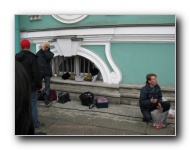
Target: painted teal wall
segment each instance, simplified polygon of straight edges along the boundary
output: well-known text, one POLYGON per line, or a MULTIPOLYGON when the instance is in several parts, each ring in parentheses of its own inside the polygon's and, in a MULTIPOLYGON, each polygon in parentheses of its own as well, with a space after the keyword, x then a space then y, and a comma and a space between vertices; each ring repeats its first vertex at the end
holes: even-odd
POLYGON ((96 54, 103 60, 110 70, 110 71, 114 71, 113 70, 108 61, 105 53, 105 46, 101 45, 82 45, 82 47, 87 49, 95 53, 96 54))
POLYGON ((17 15, 15 15, 15 51, 13 52, 18 53, 20 50, 20 17, 17 15))
MULTIPOLYGON (((161 86, 175 86, 175 43, 111 43, 111 52, 113 59, 122 72, 122 79, 121 83, 132 84, 144 84, 146 74, 151 73, 156 73, 158 76, 158 81, 161 86)), ((50 30, 55 28, 60 29, 76 27, 98 27, 108 25, 113 25, 117 26, 121 25, 125 26, 136 25, 166 25, 170 24, 175 25, 175 15, 90 15, 81 21, 77 23, 71 24, 65 24, 60 22, 55 19, 50 15, 43 15, 41 20, 34 21, 30 21, 30 15, 15 15, 15 51, 16 53, 20 51, 20 31, 35 30, 50 30)), ((98 47, 97 45, 89 46, 89 45, 82 46, 94 52, 102 58, 110 69, 112 72, 113 70, 109 64, 105 54, 105 46, 99 45, 98 47)), ((36 53, 36 48, 35 44, 31 44, 31 52, 36 53)))
POLYGON ((144 84, 146 79, 145 79, 147 74, 149 73, 153 73, 157 74, 158 78, 157 76, 158 81, 161 86, 175 86, 175 43, 112 43, 111 46, 111 50, 112 56, 114 60, 120 69, 122 73, 122 79, 121 83, 134 84, 144 84))
POLYGON ((30 16, 28 15, 20 15, 20 29, 23 30, 35 30, 59 28, 83 27, 88 26, 94 26, 115 25, 134 25, 147 24, 145 25, 152 24, 173 24, 174 26, 175 22, 175 15, 89 15, 85 18, 79 22, 72 24, 65 24, 60 22, 55 19, 50 15, 42 15, 42 19, 40 20, 34 21, 30 21, 30 16))
POLYGON ((31 44, 30 51, 35 54, 36 54, 36 44, 31 44))

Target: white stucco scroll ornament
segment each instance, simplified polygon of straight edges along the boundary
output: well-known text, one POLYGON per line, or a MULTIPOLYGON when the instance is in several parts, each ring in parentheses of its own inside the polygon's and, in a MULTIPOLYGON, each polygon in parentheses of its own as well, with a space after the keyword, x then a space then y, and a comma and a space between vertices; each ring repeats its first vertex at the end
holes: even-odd
POLYGON ((78 22, 84 19, 87 15, 52 15, 55 19, 63 23, 70 24, 78 22))

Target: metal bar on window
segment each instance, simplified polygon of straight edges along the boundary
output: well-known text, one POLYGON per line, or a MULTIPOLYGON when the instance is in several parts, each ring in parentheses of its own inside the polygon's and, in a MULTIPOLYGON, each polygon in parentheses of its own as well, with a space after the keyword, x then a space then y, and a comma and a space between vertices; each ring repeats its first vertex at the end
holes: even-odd
POLYGON ((73 65, 72 56, 70 59, 71 71, 72 73, 73 69, 73 65))
POLYGON ((83 75, 85 75, 85 57, 83 60, 83 75))
POLYGON ((60 56, 56 56, 56 73, 58 77, 59 68, 59 64, 58 57, 60 56))
POLYGON ((57 56, 57 76, 59 76, 59 62, 60 56, 57 56))
POLYGON ((72 61, 73 73, 75 72, 75 68, 74 61, 74 57, 72 57, 72 61))
POLYGON ((74 60, 75 62, 75 72, 78 76, 80 73, 80 60, 79 56, 76 56, 74 60))
POLYGON ((62 56, 62 69, 64 75, 64 56, 62 56))
POLYGON ((52 70, 54 76, 55 73, 55 56, 52 60, 52 70))
POLYGON ((79 76, 81 72, 81 57, 79 57, 79 76))
POLYGON ((69 72, 68 59, 67 57, 66 62, 66 71, 69 72))
POLYGON ((90 73, 90 61, 88 59, 88 73, 90 73))

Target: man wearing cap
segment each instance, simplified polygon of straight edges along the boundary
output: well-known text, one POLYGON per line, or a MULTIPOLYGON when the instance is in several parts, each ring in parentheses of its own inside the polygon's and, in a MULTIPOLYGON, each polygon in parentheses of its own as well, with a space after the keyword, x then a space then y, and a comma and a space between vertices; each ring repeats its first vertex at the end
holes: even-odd
MULTIPOLYGON (((38 113, 37 102, 38 90, 42 88, 42 80, 40 76, 39 68, 36 55, 31 52, 30 51, 30 42, 26 39, 25 39, 21 41, 20 45, 22 50, 18 53, 15 55, 15 59, 22 64, 27 72, 28 75, 30 79, 31 85, 31 96, 32 112, 32 116, 35 129, 36 128, 41 127, 39 126, 45 125, 38 121, 38 113)), ((28 88, 30 88, 29 86, 28 88)))
POLYGON ((45 94, 44 96, 45 104, 47 107, 51 106, 50 99, 49 101, 50 89, 50 79, 52 75, 52 72, 51 61, 54 56, 54 52, 53 54, 50 50, 50 44, 49 42, 45 42, 41 44, 41 46, 42 48, 38 51, 36 55, 37 55, 38 58, 37 58, 40 70, 40 74, 42 79, 44 79, 45 87, 45 94))

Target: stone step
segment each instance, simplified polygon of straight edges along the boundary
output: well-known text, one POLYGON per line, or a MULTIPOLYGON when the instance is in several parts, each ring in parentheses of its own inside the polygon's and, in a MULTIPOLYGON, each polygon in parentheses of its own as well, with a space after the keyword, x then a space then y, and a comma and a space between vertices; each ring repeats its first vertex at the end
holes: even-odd
MULTIPOLYGON (((55 89, 58 93, 61 92, 68 92, 70 95, 72 99, 76 99, 79 100, 79 97, 81 93, 89 91, 95 94, 95 98, 101 96, 106 96, 109 100, 110 103, 117 104, 123 104, 128 105, 139 106, 139 99, 140 91, 143 86, 144 85, 136 85, 116 84, 106 84, 100 81, 92 82, 82 81, 84 82, 79 82, 72 80, 64 80, 60 77, 52 77, 51 79, 51 83, 50 85, 51 89, 55 89)), ((170 101, 171 103, 172 108, 175 108, 175 88, 171 87, 161 87, 163 96, 164 97, 170 101)))

